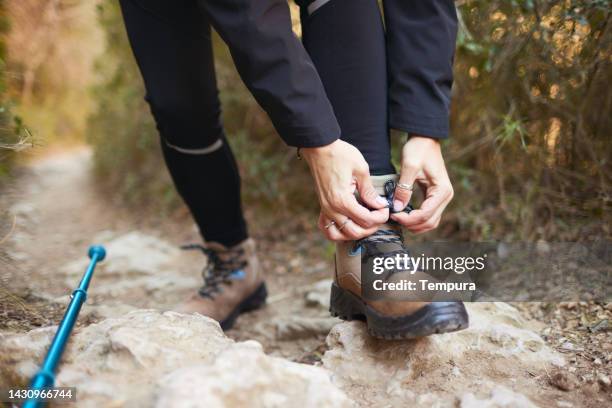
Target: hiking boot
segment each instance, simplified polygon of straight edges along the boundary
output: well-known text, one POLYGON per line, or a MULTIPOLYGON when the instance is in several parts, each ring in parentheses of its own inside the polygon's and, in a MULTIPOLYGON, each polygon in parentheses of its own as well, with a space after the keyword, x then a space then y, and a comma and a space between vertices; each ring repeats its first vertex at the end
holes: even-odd
MULTIPOLYGON (((439 302, 431 302, 424 293, 415 293, 411 302, 403 293, 400 299, 393 299, 393 294, 387 295, 384 299, 368 300, 362 296, 362 281, 361 277, 362 257, 384 256, 393 257, 399 254, 410 254, 404 244, 400 225, 390 221, 372 235, 357 241, 337 242, 335 260, 335 274, 331 292, 330 313, 344 320, 361 320, 366 322, 368 333, 374 337, 385 339, 405 339, 416 338, 438 333, 457 331, 468 327, 468 316, 464 305, 461 301, 439 302), (385 247, 381 254, 379 247, 385 247)), ((417 282, 422 278, 436 283, 436 278, 419 271, 413 274, 408 271, 392 271, 379 277, 386 282, 400 282, 405 279, 417 282)), ((373 183, 378 192, 388 200, 391 208, 397 176, 373 176, 373 183)))
POLYGON ((199 290, 184 303, 175 310, 184 313, 199 313, 217 320, 224 331, 232 327, 237 317, 242 313, 257 309, 265 304, 267 293, 266 287, 255 251, 255 242, 250 238, 237 245, 229 248, 212 241, 205 246, 197 245, 189 245, 182 248, 187 249, 198 249, 208 256, 208 262, 203 272, 204 284, 199 290))

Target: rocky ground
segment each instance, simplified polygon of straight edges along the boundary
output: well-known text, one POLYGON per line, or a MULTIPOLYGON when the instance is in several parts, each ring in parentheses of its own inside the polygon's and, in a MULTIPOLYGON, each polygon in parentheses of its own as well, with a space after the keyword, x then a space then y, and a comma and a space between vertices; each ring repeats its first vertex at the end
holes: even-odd
POLYGON ((69 298, 87 262, 85 251, 91 242, 105 243, 109 257, 98 268, 57 378, 58 385, 78 387, 78 407, 276 407, 411 406, 464 407, 599 407, 612 404, 610 378, 612 355, 609 323, 611 306, 579 303, 565 305, 485 303, 470 304, 471 329, 414 341, 379 341, 368 337, 361 322, 347 323, 328 317, 330 250, 312 226, 292 223, 270 235, 255 228, 268 278, 270 295, 267 307, 240 318, 236 327, 225 334, 214 321, 198 315, 186 316, 168 310, 199 285, 198 271, 205 261, 200 253, 180 251, 178 245, 198 239, 189 223, 141 222, 96 193, 88 173, 89 151, 82 149, 46 157, 23 170, 12 193, 1 198, 3 225, 0 234, 0 389, 26 383, 40 362, 69 298))

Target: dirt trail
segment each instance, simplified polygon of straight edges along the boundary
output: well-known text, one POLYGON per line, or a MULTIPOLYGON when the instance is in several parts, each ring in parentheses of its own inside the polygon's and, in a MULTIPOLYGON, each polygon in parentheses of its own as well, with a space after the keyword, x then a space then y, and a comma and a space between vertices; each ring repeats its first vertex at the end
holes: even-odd
MULTIPOLYGON (((131 271, 121 274, 110 273, 102 266, 93 279, 87 306, 104 310, 84 322, 89 323, 104 317, 120 315, 131 307, 138 308, 170 309, 198 287, 201 281, 199 275, 205 261, 202 255, 194 251, 179 251, 179 244, 198 240, 195 228, 187 223, 177 225, 161 219, 157 229, 145 226, 125 210, 114 206, 97 191, 91 178, 91 150, 84 148, 51 154, 29 165, 19 177, 19 184, 13 191, 9 213, 16 217, 16 225, 9 239, 12 257, 17 261, 20 271, 14 286, 29 289, 34 296, 59 301, 77 284, 87 247, 95 241, 110 242, 119 239, 115 247, 121 254, 109 252, 109 263, 120 257, 131 265, 131 271), (153 276, 139 274, 139 262, 146 266, 156 251, 163 252, 164 258, 152 267, 153 276), (70 274, 66 272, 66 266, 76 262, 76 266, 70 274)), ((297 237, 280 237, 279 241, 260 240, 259 247, 263 253, 270 254, 262 261, 268 271, 269 305, 265 309, 243 316, 227 335, 238 340, 255 339, 263 344, 266 352, 301 361, 317 360, 318 349, 324 342, 325 333, 317 334, 317 330, 323 330, 329 323, 324 321, 325 311, 320 308, 305 307, 304 297, 312 284, 328 276, 331 265, 329 261, 319 261, 320 241, 309 247, 301 246, 297 237), (296 315, 314 318, 315 326, 322 324, 323 328, 298 328, 296 333, 289 324, 289 332, 283 331, 279 340, 278 330, 287 329, 286 324, 296 315), (299 253, 292 251, 296 243, 299 253)))
MULTIPOLYGON (((107 245, 108 258, 97 270, 90 288, 88 300, 80 316, 78 330, 109 317, 120 317, 135 309, 170 310, 201 284, 200 272, 206 259, 196 251, 180 251, 180 244, 197 241, 198 235, 190 221, 140 220, 133 213, 114 205, 96 189, 90 173, 91 152, 87 147, 51 154, 23 168, 9 196, 0 197, 0 204, 16 222, 2 249, 9 253, 17 267, 8 271, 0 270, 0 306, 4 290, 16 294, 27 306, 36 305, 40 319, 27 314, 3 316, 0 308, 0 321, 20 320, 23 325, 0 325, 0 335, 26 331, 37 326, 48 326, 58 321, 68 300, 67 296, 76 285, 87 262, 86 251, 90 244, 99 242, 107 245)), ((261 233, 254 229, 267 277, 269 296, 267 308, 242 316, 227 335, 236 340, 255 340, 261 343, 266 353, 309 364, 319 362, 327 347, 324 339, 337 320, 330 318, 326 306, 332 263, 325 242, 317 231, 305 228, 297 232, 287 228, 261 228, 275 233, 261 233)), ((520 391, 535 399, 540 406, 598 406, 608 401, 610 350, 606 329, 594 334, 567 339, 567 330, 556 323, 545 322, 550 326, 541 330, 549 345, 565 354, 571 366, 558 374, 516 372, 522 376, 529 375, 520 391), (596 356, 585 352, 591 342, 597 342, 596 356)), ((340 358, 336 374, 345 372, 348 379, 368 373, 352 366, 362 360, 360 347, 372 352, 371 370, 393 367, 399 363, 393 359, 379 365, 377 350, 382 347, 390 349, 381 356, 393 354, 399 343, 378 344, 352 336, 351 345, 337 340, 328 362, 333 367, 334 358, 340 358), (356 347, 358 358, 351 354, 350 347, 356 347)), ((428 367, 429 375, 409 384, 415 392, 428 394, 432 383, 438 386, 457 370, 454 366, 435 375, 435 367, 428 367)), ((463 361, 460 388, 473 391, 479 376, 475 374, 484 362, 463 361)), ((382 392, 349 383, 343 387, 356 400, 368 401, 362 392, 372 397, 382 392)), ((504 351, 502 342, 483 327, 465 336, 488 336, 494 352, 504 351)), ((490 379, 512 385, 504 369, 500 369, 500 374, 490 379)), ((597 305, 599 314, 609 315, 610 310, 597 305)), ((571 314, 579 316, 581 305, 574 305, 571 314)), ((413 344, 434 346, 435 340, 413 344)), ((9 228, 0 229, 1 238, 9 228)), ((414 357, 408 349, 406 360, 414 357)), ((342 326, 341 332, 353 326, 342 326)))

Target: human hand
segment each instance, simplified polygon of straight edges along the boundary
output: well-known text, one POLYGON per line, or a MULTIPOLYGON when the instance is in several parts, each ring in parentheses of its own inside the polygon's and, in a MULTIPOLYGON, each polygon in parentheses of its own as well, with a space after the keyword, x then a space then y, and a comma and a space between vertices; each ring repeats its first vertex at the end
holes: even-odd
POLYGON ((312 148, 301 148, 301 155, 309 165, 315 184, 321 207, 321 211, 318 226, 328 239, 335 241, 355 240, 371 235, 388 219, 389 213, 387 201, 378 195, 371 182, 368 165, 359 150, 350 144, 339 140, 325 146, 312 148), (355 196, 356 189, 359 193, 360 199, 373 210, 369 210, 358 202, 355 196))
POLYGON ((409 213, 396 213, 391 215, 391 219, 396 221, 414 233, 423 233, 434 229, 439 225, 443 211, 451 200, 454 194, 452 186, 443 159, 439 142, 435 139, 418 136, 411 136, 402 149, 402 161, 400 178, 394 196, 394 211, 402 211, 408 204, 412 194, 411 190, 399 187, 400 184, 411 186, 419 185, 424 191, 425 199, 420 208, 414 210, 409 213))

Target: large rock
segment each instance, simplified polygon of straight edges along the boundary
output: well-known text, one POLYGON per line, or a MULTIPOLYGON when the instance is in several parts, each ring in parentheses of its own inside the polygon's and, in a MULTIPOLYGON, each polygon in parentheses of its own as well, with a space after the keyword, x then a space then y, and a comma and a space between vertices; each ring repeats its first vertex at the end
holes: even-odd
POLYGON ((548 366, 564 364, 563 359, 555 352, 550 349, 513 307, 504 303, 478 303, 468 305, 471 320, 469 329, 412 341, 381 341, 369 337, 362 322, 348 322, 335 325, 327 339, 329 350, 323 355, 323 366, 334 373, 334 382, 340 386, 357 401, 364 401, 364 405, 375 404, 401 405, 408 403, 418 406, 455 406, 460 401, 467 406, 478 398, 491 399, 491 394, 501 383, 514 390, 533 390, 533 378, 529 373, 543 373, 548 366), (476 395, 464 396, 467 391, 476 395))
MULTIPOLYGON (((74 333, 68 346, 57 379, 57 385, 76 387, 80 407, 112 406, 117 407, 190 407, 201 406, 205 400, 210 407, 231 407, 254 406, 286 406, 290 401, 306 407, 333 406, 346 406, 349 400, 331 381, 325 369, 291 362, 265 355, 257 342, 236 343, 224 335, 217 322, 200 315, 185 315, 173 312, 160 312, 149 310, 137 310, 119 318, 107 319, 79 330, 74 333)), ((12 375, 21 377, 24 382, 34 373, 53 335, 54 328, 44 328, 20 335, 0 337, 1 361, 13 360, 15 370, 12 375)))
POLYGON ((345 394, 332 384, 327 373, 322 368, 295 363, 281 358, 266 356, 263 352, 259 343, 251 341, 236 344, 217 355, 212 364, 198 365, 177 370, 162 378, 158 383, 159 391, 155 406, 159 408, 174 407, 181 408, 205 406, 211 408, 238 407, 331 407, 347 407, 351 405, 345 394))
POLYGON ((460 404, 460 408, 535 408, 536 406, 525 396, 502 386, 495 386, 491 391, 490 395, 482 399, 477 398, 473 393, 467 393, 461 397, 460 404))
POLYGON ((44 357, 46 351, 57 329, 57 326, 50 326, 32 330, 24 335, 9 335, 0 333, 0 387, 7 388, 10 384, 4 382, 4 378, 18 378, 20 383, 27 383, 28 378, 33 374, 44 357))
MULTIPOLYGON (((534 377, 544 375, 551 366, 564 364, 562 358, 550 349, 513 307, 503 303, 468 304, 472 326, 467 330, 410 341, 382 341, 371 338, 360 321, 335 324, 327 338, 328 349, 322 359, 322 367, 314 367, 263 354, 260 344, 252 341, 237 343, 225 336, 216 322, 203 316, 145 310, 136 310, 116 318, 110 318, 75 331, 68 346, 57 380, 58 385, 76 387, 80 407, 198 407, 204 405, 212 407, 348 406, 353 402, 360 406, 490 407, 497 408, 548 406, 534 377)), ((0 335, 0 377, 27 380, 36 370, 56 329, 48 327, 17 335, 0 335)))

